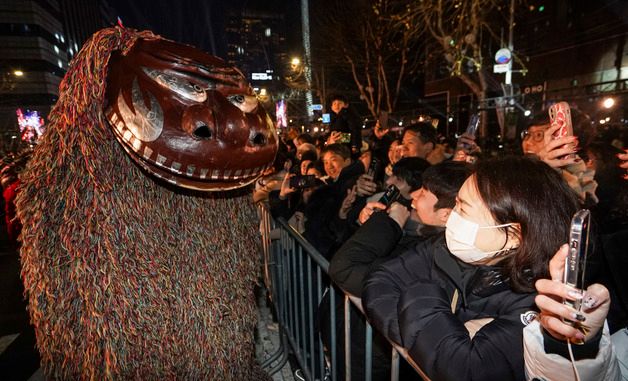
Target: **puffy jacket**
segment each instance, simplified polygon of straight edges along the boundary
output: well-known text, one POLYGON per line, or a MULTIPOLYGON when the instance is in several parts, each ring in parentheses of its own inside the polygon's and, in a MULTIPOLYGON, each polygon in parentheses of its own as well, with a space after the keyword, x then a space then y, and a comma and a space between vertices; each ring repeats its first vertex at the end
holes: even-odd
POLYGON ((443 235, 434 239, 419 243, 416 248, 383 264, 371 273, 365 282, 363 294, 363 304, 371 323, 389 338, 407 349, 410 356, 432 380, 524 380, 523 344, 522 339, 524 326, 530 322, 536 314, 533 294, 520 294, 511 290, 507 280, 502 277, 500 268, 492 266, 471 266, 459 261, 447 250, 443 235), (471 336, 464 323, 476 322, 483 318, 492 319, 471 336))
MULTIPOLYGON (((572 362, 563 354, 548 353, 546 340, 554 340, 543 331, 538 321, 535 321, 524 329, 524 344, 525 366, 528 380, 575 381, 576 378, 572 362)), ((620 369, 610 336, 608 327, 606 324, 599 339, 595 341, 595 353, 587 358, 578 359, 578 355, 574 353, 576 359, 575 364, 581 381, 617 381, 621 379, 620 369)), ((581 346, 572 345, 573 351, 579 350, 581 346)), ((585 346, 589 345, 588 341, 585 346)))
MULTIPOLYGON (((384 212, 379 212, 373 214, 342 246, 334 255, 330 263, 330 277, 344 290, 358 297, 362 297, 363 285, 365 279, 370 272, 379 265, 415 247, 417 243, 432 236, 422 236, 405 234, 398 224, 384 212)), ((433 229, 429 232, 433 234, 438 230, 433 229)), ((437 231, 442 232, 442 229, 437 231)))

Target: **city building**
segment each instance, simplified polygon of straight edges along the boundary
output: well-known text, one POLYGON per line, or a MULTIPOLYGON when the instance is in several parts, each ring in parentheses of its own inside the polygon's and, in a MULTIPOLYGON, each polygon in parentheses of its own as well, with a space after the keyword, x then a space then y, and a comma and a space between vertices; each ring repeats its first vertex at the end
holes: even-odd
POLYGON ((283 13, 275 13, 245 9, 243 10, 232 10, 227 13, 226 26, 227 61, 241 70, 257 90, 260 97, 263 101, 269 101, 278 100, 278 93, 284 87, 283 83, 286 71, 290 64, 286 44, 285 17, 283 13))
POLYGON ((46 121, 52 106, 57 101, 59 85, 68 67, 68 63, 88 37, 103 26, 98 10, 100 2, 96 0, 27 0, 23 1, 0 1, 0 69, 1 76, 0 91, 0 151, 16 150, 20 143, 17 112, 18 107, 26 116, 27 111, 36 112, 46 121))

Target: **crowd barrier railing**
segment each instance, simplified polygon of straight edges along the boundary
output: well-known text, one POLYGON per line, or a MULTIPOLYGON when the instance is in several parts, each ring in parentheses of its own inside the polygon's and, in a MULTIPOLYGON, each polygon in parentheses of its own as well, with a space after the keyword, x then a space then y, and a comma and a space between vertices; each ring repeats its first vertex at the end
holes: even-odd
MULTIPOLYGON (((264 278, 271 303, 279 328, 281 348, 261 364, 271 376, 284 365, 289 351, 294 355, 306 380, 343 380, 350 381, 352 376, 351 364, 364 364, 364 381, 372 381, 373 353, 373 330, 367 320, 364 341, 364 358, 362 363, 358 360, 352 362, 351 343, 351 304, 357 307, 357 313, 364 314, 360 299, 342 292, 338 287, 332 287, 328 277, 329 263, 308 241, 283 219, 274 220, 267 209, 260 204, 261 229, 264 261, 264 278), (330 328, 328 348, 324 345, 317 328, 319 320, 328 318, 330 328), (338 338, 336 334, 337 319, 344 319, 344 353, 337 353, 338 338), (328 316, 320 317, 317 322, 317 310, 326 293, 330 293, 326 301, 329 303, 328 316), (336 301, 343 301, 343 316, 336 316, 336 301), (339 360, 344 363, 344 374, 340 374, 339 360)), ((423 379, 430 381, 423 371, 408 356, 406 350, 391 342, 392 350, 390 369, 390 380, 395 381, 399 380, 400 358, 405 359, 423 379)))

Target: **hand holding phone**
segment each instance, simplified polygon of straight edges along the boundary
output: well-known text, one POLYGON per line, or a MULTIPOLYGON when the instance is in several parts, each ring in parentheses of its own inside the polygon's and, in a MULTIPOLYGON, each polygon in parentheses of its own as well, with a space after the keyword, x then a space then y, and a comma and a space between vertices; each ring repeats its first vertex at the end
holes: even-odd
MULTIPOLYGON (((572 308, 579 314, 582 312, 582 295, 585 288, 585 277, 586 263, 589 245, 590 217, 590 212, 586 209, 582 209, 573 216, 571 223, 567 257, 565 260, 564 268, 563 283, 574 289, 580 293, 580 297, 574 300, 564 299, 563 303, 572 308)), ((564 320, 565 323, 573 326, 582 331, 586 334, 585 326, 572 320, 564 320)))
POLYGON ((338 141, 338 143, 344 143, 346 144, 351 142, 351 133, 347 133, 344 132, 340 133, 340 137, 338 141))
POLYGON ((481 151, 475 140, 480 120, 479 112, 471 115, 466 131, 459 137, 457 142, 453 160, 456 161, 462 161, 470 163, 475 163, 477 156, 481 151))
POLYGON ((400 197, 400 192, 398 188, 394 185, 390 185, 383 194, 378 201, 380 203, 386 206, 386 208, 387 208, 400 197))
POLYGON ((313 187, 321 184, 320 180, 317 179, 315 175, 295 175, 290 178, 290 182, 289 184, 291 188, 297 189, 301 189, 313 187))
MULTIPOLYGON (((549 107, 550 127, 558 129, 551 135, 554 140, 569 136, 573 136, 573 129, 569 104, 566 102, 559 102, 549 107)), ((564 148, 572 148, 576 146, 565 145, 564 148)), ((564 155, 572 158, 575 154, 564 155)))
POLYGON ((382 164, 380 160, 376 157, 372 157, 369 166, 367 173, 373 180, 377 179, 379 174, 381 171, 382 164))
POLYGON ((592 284, 585 288, 586 261, 590 242, 589 236, 591 219, 589 211, 585 209, 579 211, 573 216, 570 229, 569 241, 558 250, 549 263, 549 271, 551 279, 540 279, 534 284, 538 294, 535 301, 541 312, 539 321, 542 327, 551 335, 559 340, 567 340, 575 344, 582 344, 593 337, 604 327, 604 323, 610 307, 610 297, 608 289, 600 284, 592 284), (569 308, 561 307, 559 303, 563 304, 569 308))

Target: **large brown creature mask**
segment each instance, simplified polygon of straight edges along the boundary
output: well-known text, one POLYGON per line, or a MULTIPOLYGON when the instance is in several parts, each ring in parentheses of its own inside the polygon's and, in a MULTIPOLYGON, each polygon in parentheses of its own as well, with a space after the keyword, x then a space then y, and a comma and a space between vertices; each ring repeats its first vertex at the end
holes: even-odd
POLYGON ((139 39, 126 55, 119 52, 114 53, 109 64, 105 114, 118 140, 133 160, 151 174, 177 186, 204 191, 219 191, 237 188, 250 184, 273 162, 278 146, 278 141, 272 121, 261 106, 241 72, 215 57, 189 46, 161 39, 139 39))

